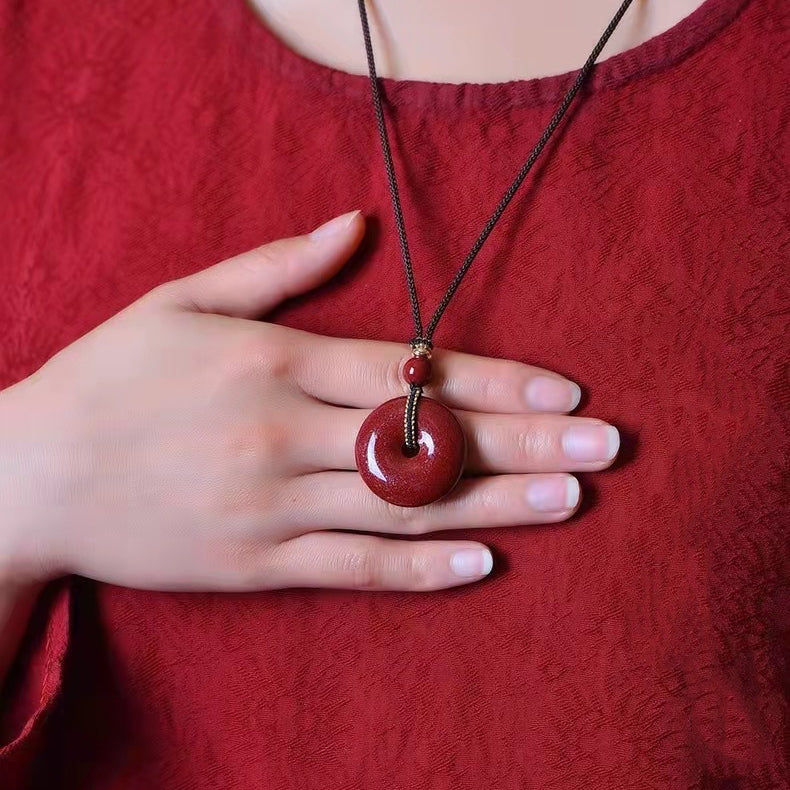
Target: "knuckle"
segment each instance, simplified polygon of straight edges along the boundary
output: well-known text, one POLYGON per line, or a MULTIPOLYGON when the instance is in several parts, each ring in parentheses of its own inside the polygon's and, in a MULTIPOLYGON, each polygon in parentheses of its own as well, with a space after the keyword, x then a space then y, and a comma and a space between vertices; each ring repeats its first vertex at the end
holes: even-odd
POLYGON ((272 470, 282 467, 289 457, 292 442, 291 429, 288 424, 280 422, 268 422, 260 425, 241 425, 227 433, 225 440, 224 462, 227 468, 232 468, 237 479, 256 481, 272 474, 272 470))
POLYGON ((240 257, 239 262, 242 267, 254 277, 264 279, 268 282, 268 289, 279 302, 291 295, 285 283, 289 280, 287 270, 292 258, 292 248, 289 240, 276 240, 252 249, 240 257), (277 274, 278 270, 285 273, 283 277, 277 274))
POLYGON ((519 458, 540 460, 547 458, 555 454, 555 443, 549 432, 535 425, 525 424, 520 426, 511 434, 514 454, 519 458))
POLYGON ((289 352, 283 347, 273 347, 268 344, 263 350, 257 361, 257 366, 260 371, 270 378, 281 380, 287 379, 291 371, 291 360, 289 352))
POLYGON ((496 377, 481 376, 474 379, 473 386, 476 391, 477 398, 482 402, 489 402, 495 395, 500 386, 496 377))
POLYGON ((160 307, 167 304, 173 304, 182 300, 182 288, 178 280, 171 280, 162 283, 154 287, 137 299, 136 304, 145 307, 160 307))
POLYGON ((371 590, 381 588, 384 578, 383 565, 379 552, 366 548, 347 555, 343 561, 344 565, 343 570, 350 574, 351 582, 356 589, 365 590, 371 590))
POLYGON ((407 556, 406 580, 409 588, 415 591, 433 589, 432 561, 427 553, 419 551, 411 551, 407 556))
POLYGON ((271 517, 278 509, 279 503, 274 487, 271 483, 272 469, 267 469, 265 475, 260 468, 260 460, 257 456, 257 448, 250 451, 235 448, 217 454, 212 467, 208 469, 202 482, 193 495, 195 504, 210 522, 220 526, 219 532, 228 538, 246 541, 258 539, 261 517, 271 517))
POLYGON ((285 249, 285 244, 283 240, 275 240, 251 249, 243 258, 245 268, 254 274, 259 274, 281 263, 285 249))
POLYGON ((217 551, 218 556, 215 561, 215 567, 222 577, 227 578, 234 587, 241 590, 250 590, 255 588, 260 580, 261 570, 258 553, 248 542, 236 539, 230 539, 222 542, 217 551))
POLYGON ((473 382, 477 390, 476 395, 478 400, 484 404, 493 404, 500 403, 523 385, 522 378, 515 373, 511 365, 500 363, 491 371, 491 375, 477 377, 473 382))
POLYGON ((264 332, 254 340, 257 351, 257 363, 270 377, 285 378, 290 373, 291 354, 286 344, 279 342, 269 333, 264 332))
POLYGON ((288 457, 292 442, 291 429, 289 425, 281 423, 269 423, 261 429, 256 455, 258 464, 261 469, 271 470, 275 465, 280 464, 288 457))
POLYGON ((517 509, 521 506, 521 498, 513 487, 487 485, 478 487, 464 493, 462 500, 458 503, 467 522, 492 523, 496 518, 496 514, 510 508, 517 509))
POLYGON ((232 377, 252 375, 256 377, 263 376, 267 378, 281 380, 289 377, 291 370, 291 353, 286 344, 278 340, 275 333, 270 332, 263 328, 261 330, 243 334, 238 340, 235 345, 223 359, 228 374, 232 377))
POLYGON ((430 532, 431 522, 425 507, 405 507, 380 500, 380 507, 382 511, 380 515, 382 522, 394 527, 404 534, 418 535, 430 532))
POLYGON ((258 544, 252 541, 234 540, 227 543, 223 556, 224 573, 233 589, 244 591, 248 591, 264 589, 274 586, 273 571, 275 564, 270 561, 270 546, 258 544))
POLYGON ((202 510, 211 526, 202 542, 201 554, 206 558, 212 570, 225 586, 236 589, 259 589, 274 586, 276 579, 283 576, 284 564, 279 552, 279 545, 274 535, 261 527, 261 522, 270 523, 276 519, 278 510, 277 497, 270 486, 247 486, 234 488, 226 485, 213 499, 206 502, 202 510))
POLYGON ((396 397, 405 393, 405 385, 401 373, 402 368, 405 361, 403 356, 388 360, 382 364, 378 371, 380 378, 380 386, 383 391, 389 394, 390 397, 396 397))

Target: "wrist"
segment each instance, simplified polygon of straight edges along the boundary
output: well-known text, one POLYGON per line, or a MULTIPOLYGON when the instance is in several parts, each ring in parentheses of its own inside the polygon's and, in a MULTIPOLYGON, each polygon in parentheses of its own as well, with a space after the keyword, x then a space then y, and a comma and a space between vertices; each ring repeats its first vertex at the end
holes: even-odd
POLYGON ((47 550, 47 527, 51 526, 52 513, 47 511, 45 504, 51 483, 48 478, 57 471, 45 447, 38 447, 34 426, 37 422, 32 416, 33 406, 27 390, 22 382, 0 393, 0 590, 23 592, 46 582, 59 575, 51 569, 52 563, 47 550))

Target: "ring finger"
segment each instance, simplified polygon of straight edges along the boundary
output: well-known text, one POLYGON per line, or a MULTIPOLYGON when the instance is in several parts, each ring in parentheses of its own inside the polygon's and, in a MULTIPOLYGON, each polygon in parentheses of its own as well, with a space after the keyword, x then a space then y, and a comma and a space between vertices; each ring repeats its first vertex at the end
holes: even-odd
POLYGON ((580 499, 580 489, 577 479, 568 474, 499 475, 463 479, 452 493, 440 500, 418 508, 396 506, 376 497, 355 473, 334 471, 305 475, 289 482, 286 491, 289 508, 285 516, 289 527, 298 532, 333 529, 400 534, 420 534, 451 529, 513 526, 554 522, 566 519, 577 509, 580 499))

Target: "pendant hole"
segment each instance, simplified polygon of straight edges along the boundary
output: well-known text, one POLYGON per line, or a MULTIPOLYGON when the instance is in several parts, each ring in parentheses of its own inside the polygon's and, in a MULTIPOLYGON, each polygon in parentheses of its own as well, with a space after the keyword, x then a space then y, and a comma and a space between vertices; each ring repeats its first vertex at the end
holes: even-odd
POLYGON ((402 452, 405 457, 412 458, 416 456, 419 452, 419 445, 413 448, 409 448, 405 442, 402 446, 402 452))

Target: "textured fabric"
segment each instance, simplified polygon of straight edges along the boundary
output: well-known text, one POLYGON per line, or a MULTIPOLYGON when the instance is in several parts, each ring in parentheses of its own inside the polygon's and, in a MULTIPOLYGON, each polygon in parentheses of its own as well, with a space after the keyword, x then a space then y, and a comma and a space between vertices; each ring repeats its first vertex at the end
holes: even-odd
MULTIPOLYGON (((788 787, 788 579, 787 430, 788 186, 788 3, 784 0, 709 0, 673 29, 603 63, 488 242, 440 327, 436 345, 544 365, 580 383, 587 394, 578 413, 611 421, 622 431, 622 455, 610 471, 582 475, 582 511, 564 525, 444 533, 489 542, 498 564, 491 579, 469 587, 427 595, 298 590, 239 595, 144 593, 78 579, 56 584, 41 604, 4 702, 0 788, 246 788, 366 790, 640 788, 722 790, 788 787)), ((0 251, 0 384, 8 385, 155 285, 357 207, 371 219, 367 241, 332 284, 277 311, 275 321, 330 335, 408 340, 410 317, 366 76, 348 75, 302 58, 272 35, 243 0, 117 0, 113 3, 4 0, 0 5, 0 251)), ((387 109, 421 299, 431 309, 553 111, 572 75, 492 85, 457 85, 385 80, 387 109)))

